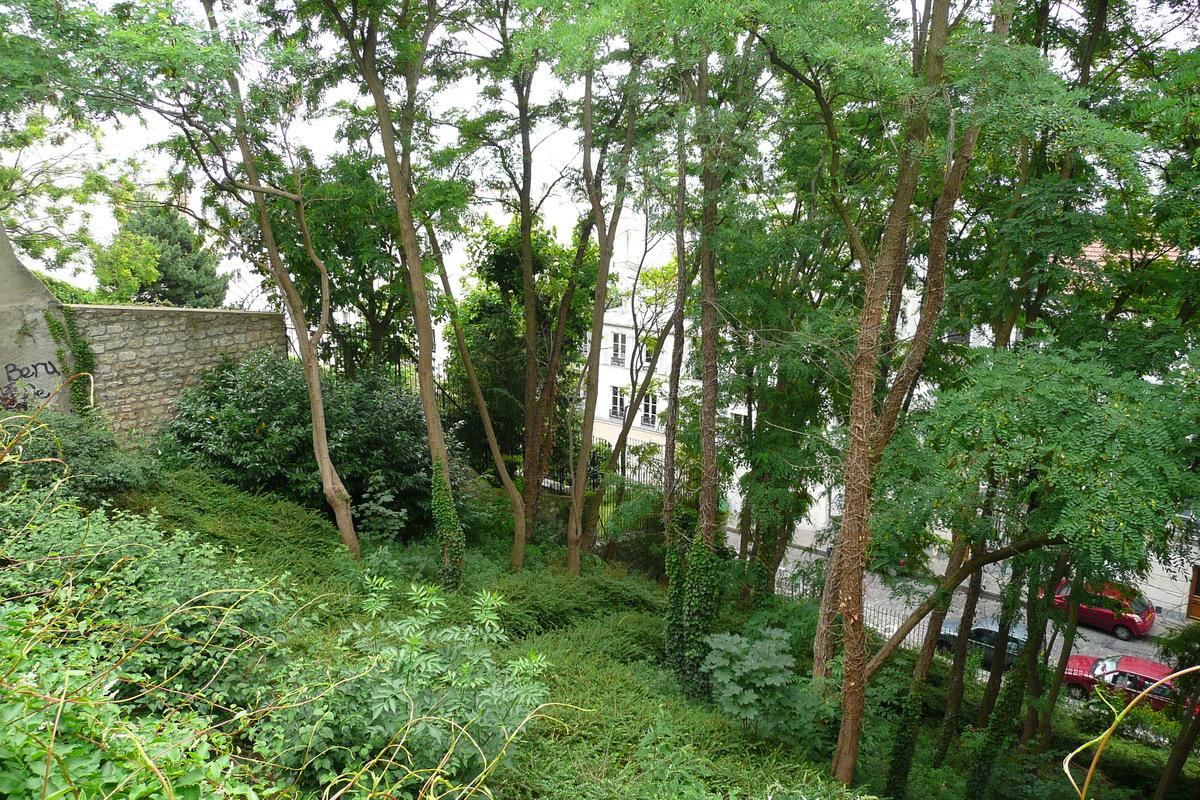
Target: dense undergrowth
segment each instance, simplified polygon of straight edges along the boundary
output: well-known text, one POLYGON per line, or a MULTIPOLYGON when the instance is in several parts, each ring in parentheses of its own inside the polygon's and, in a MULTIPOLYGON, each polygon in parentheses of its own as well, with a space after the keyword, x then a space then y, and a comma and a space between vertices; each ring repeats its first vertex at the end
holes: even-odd
MULTIPOLYGON (((686 696, 664 664, 665 596, 656 582, 594 560, 573 580, 562 571, 562 551, 549 542, 531 545, 522 575, 506 571, 508 523, 501 505, 480 501, 467 513, 470 537, 463 592, 446 596, 424 587, 436 582, 439 550, 435 544, 368 537, 361 563, 349 558, 325 515, 271 494, 248 494, 197 468, 172 471, 97 458, 83 498, 71 497, 73 477, 51 494, 62 464, 16 465, 12 446, 0 472, 8 487, 0 522, 0 795, 13 798, 100 797, 467 797, 484 789, 504 800, 563 798, 821 800, 883 791, 895 728, 903 718, 913 656, 903 651, 880 672, 869 689, 871 717, 859 768, 860 792, 847 794, 822 776, 838 730, 836 695, 797 677, 807 674, 816 613, 809 603, 777 600, 727 610, 706 665, 714 691, 710 702, 686 696), (106 494, 121 507, 98 506, 106 494)), ((1006 746, 995 766, 991 795, 1070 799, 1057 759, 1103 728, 1109 716, 1094 705, 1059 712, 1051 756, 1028 756, 1006 746)), ((1104 778, 1092 794, 1100 800, 1132 800, 1152 792, 1172 723, 1161 715, 1137 714, 1105 751, 1104 778)), ((965 798, 972 753, 984 741, 969 730, 936 768, 930 751, 945 698, 946 664, 939 658, 930 677, 908 797, 965 798)), ((78 436, 69 433, 18 452, 67 455, 78 436)), ((1200 783, 1194 767, 1178 788, 1181 797, 1200 783)), ((981 689, 969 685, 965 710, 971 715, 981 689)))

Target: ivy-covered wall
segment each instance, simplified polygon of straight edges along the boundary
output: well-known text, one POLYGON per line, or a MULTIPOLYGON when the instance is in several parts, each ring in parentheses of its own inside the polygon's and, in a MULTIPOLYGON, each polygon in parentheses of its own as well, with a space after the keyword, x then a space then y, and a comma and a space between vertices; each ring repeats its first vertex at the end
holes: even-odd
POLYGON ((287 340, 283 318, 279 313, 136 306, 103 306, 79 305, 65 307, 73 317, 79 338, 85 342, 94 356, 94 404, 110 417, 117 432, 150 431, 170 417, 181 390, 196 383, 203 372, 216 364, 224 354, 239 356, 263 349, 286 353, 287 340))

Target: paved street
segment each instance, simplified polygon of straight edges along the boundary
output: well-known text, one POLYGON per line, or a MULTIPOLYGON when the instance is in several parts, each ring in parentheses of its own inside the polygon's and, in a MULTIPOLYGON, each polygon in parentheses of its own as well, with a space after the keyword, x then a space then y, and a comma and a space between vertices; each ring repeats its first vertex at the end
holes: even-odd
MULTIPOLYGON (((867 622, 884 635, 894 632, 907 613, 924 599, 930 589, 928 583, 888 586, 878 575, 867 574, 864 601, 867 622)), ((1148 637, 1123 642, 1107 631, 1079 626, 1073 653, 1095 657, 1126 655, 1158 660, 1155 636, 1168 628, 1183 622, 1159 615, 1148 637)), ((995 592, 995 578, 989 578, 985 583, 985 596, 981 598, 976 618, 999 613, 1000 605, 995 592)), ((789 549, 781 572, 790 573, 793 568, 813 558, 813 554, 801 548, 794 547, 789 549)), ((948 619, 958 618, 964 606, 963 586, 953 599, 948 619)), ((918 644, 925 629, 924 624, 907 639, 910 645, 918 644)), ((1051 651, 1053 657, 1057 657, 1061 649, 1061 640, 1057 637, 1051 651)))

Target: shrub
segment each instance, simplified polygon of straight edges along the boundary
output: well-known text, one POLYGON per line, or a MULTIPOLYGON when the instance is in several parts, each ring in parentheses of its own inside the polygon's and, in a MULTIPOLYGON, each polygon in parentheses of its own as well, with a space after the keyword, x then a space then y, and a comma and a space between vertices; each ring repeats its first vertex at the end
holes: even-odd
POLYGON ((0 597, 50 597, 60 604, 51 610, 70 615, 77 623, 77 635, 107 649, 130 677, 120 694, 159 710, 182 699, 205 711, 227 711, 235 706, 245 707, 256 700, 255 671, 274 655, 284 614, 282 603, 247 567, 235 563, 220 567, 215 549, 186 533, 164 534, 153 517, 148 519, 122 512, 94 511, 85 517, 77 508, 52 505, 48 496, 23 494, 0 507, 0 527, 5 533, 0 556, 10 567, 0 573, 0 597))
POLYGON ((490 650, 507 639, 499 623, 500 599, 484 592, 476 597, 469 622, 459 625, 442 624, 445 602, 435 590, 414 587, 407 593, 416 613, 398 620, 383 619, 383 607, 375 607, 380 617, 364 625, 353 625, 342 638, 343 662, 327 670, 296 662, 283 674, 277 688, 283 700, 254 730, 256 750, 270 763, 288 771, 299 785, 310 788, 342 788, 355 780, 394 794, 428 782, 469 780, 502 753, 545 697, 545 685, 538 679, 545 667, 544 659, 530 654, 501 665, 490 650))
POLYGON ((155 463, 146 456, 119 448, 113 434, 97 414, 77 415, 43 411, 20 442, 20 463, 8 462, 0 475, 0 488, 22 484, 32 489, 45 489, 66 478, 66 492, 85 505, 94 507, 121 494, 150 487, 157 476, 155 463))
MULTIPOLYGON (((263 352, 238 362, 226 359, 181 398, 162 445, 165 454, 182 465, 196 465, 227 482, 249 491, 270 491, 321 510, 326 505, 314 456, 307 388, 299 362, 263 352)), ((431 525, 429 463, 424 422, 419 403, 400 383, 380 372, 365 370, 353 379, 327 375, 322 379, 331 458, 357 507, 356 519, 365 531, 386 538, 431 525)))
MULTIPOLYGON (((40 800, 51 797, 156 797, 173 790, 175 797, 203 800, 254 795, 253 778, 229 753, 230 737, 217 733, 201 715, 171 714, 169 718, 131 716, 128 705, 116 702, 108 693, 110 683, 124 674, 93 642, 72 640, 70 614, 47 614, 45 609, 58 605, 69 609, 76 598, 62 595, 61 587, 42 597, 42 604, 8 600, 0 602, 0 720, 0 795, 11 800, 40 800)), ((259 798, 276 794, 259 790, 259 798)))
POLYGON ((714 634, 706 639, 710 650, 701 668, 709 676, 714 702, 731 718, 739 721, 758 736, 776 740, 817 753, 828 751, 836 739, 837 725, 836 707, 830 697, 833 693, 822 691, 797 673, 788 633, 778 628, 765 628, 750 637, 733 634, 714 634))

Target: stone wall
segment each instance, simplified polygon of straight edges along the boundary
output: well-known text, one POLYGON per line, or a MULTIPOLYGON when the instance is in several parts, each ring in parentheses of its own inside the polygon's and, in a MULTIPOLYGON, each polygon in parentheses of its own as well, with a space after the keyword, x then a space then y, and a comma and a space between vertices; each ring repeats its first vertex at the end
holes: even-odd
POLYGON ((70 307, 80 337, 88 343, 96 356, 95 383, 95 404, 111 417, 114 430, 122 433, 151 431, 169 418, 182 391, 198 382, 202 373, 216 364, 225 353, 238 357, 262 349, 286 353, 287 338, 281 313, 133 306, 98 306, 78 305, 70 307))

